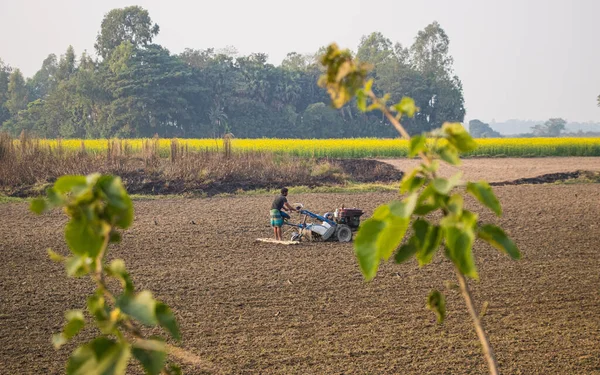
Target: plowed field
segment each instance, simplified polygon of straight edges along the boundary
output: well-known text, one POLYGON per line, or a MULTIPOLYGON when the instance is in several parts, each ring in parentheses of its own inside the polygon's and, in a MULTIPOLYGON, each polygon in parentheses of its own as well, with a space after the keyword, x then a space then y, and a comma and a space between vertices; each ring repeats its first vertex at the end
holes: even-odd
MULTIPOLYGON (((480 374, 486 371, 475 334, 459 294, 448 290, 448 317, 444 325, 437 325, 433 314, 425 308, 425 297, 431 288, 444 289, 444 281, 454 279, 450 264, 438 255, 433 264, 420 270, 415 262, 401 265, 385 264, 374 281, 365 284, 354 259, 351 244, 327 243, 304 243, 295 247, 253 242, 255 238, 271 236, 267 215, 272 196, 189 199, 137 201, 135 224, 109 256, 124 258, 138 288, 148 288, 173 308, 182 327, 183 347, 212 362, 223 374, 480 374)), ((523 251, 523 260, 515 262, 478 242, 475 251, 482 281, 471 283, 477 304, 490 303, 485 320, 503 374, 600 374, 600 188, 599 184, 497 186, 496 190, 506 213, 500 221, 483 210, 482 219, 502 223, 523 251)), ((49 261, 44 253, 47 246, 66 254, 62 234, 65 217, 58 211, 39 217, 29 213, 25 203, 0 204, 0 374, 62 374, 72 343, 55 352, 49 338, 62 327, 64 309, 84 308, 84 296, 91 291, 89 280, 67 279, 62 266, 49 261)), ((343 204, 363 208, 369 216, 376 205, 394 198, 393 194, 369 193, 365 194, 308 194, 289 198, 321 213, 343 204)), ((80 343, 91 337, 92 331, 84 331, 75 341, 80 343)), ((195 368, 185 367, 187 373, 200 373, 195 368)))

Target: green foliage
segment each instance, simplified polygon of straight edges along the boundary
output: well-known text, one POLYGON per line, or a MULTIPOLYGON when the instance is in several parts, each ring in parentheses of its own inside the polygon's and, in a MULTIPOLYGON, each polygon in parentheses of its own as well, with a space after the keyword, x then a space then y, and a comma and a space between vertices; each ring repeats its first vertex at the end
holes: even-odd
MULTIPOLYGON (((405 124, 410 135, 438 128, 444 123, 440 120, 460 121, 464 119, 463 96, 460 80, 452 74, 446 48, 435 48, 431 58, 440 69, 431 70, 413 62, 422 48, 406 48, 394 43, 379 32, 366 35, 357 47, 358 63, 350 62, 351 55, 335 55, 338 51, 322 49, 315 54, 306 55, 290 52, 280 65, 269 64, 266 53, 257 53, 241 56, 235 51, 209 48, 202 50, 187 49, 177 56, 153 41, 160 30, 146 10, 136 5, 109 11, 102 21, 95 45, 99 59, 94 59, 84 52, 78 56, 70 45, 60 57, 50 53, 32 79, 26 79, 15 70, 0 62, 0 129, 17 137, 23 129, 43 138, 109 138, 152 137, 156 134, 163 138, 202 138, 219 137, 231 131, 238 138, 346 138, 365 137, 392 138, 397 135, 391 125, 375 113, 364 113, 366 99, 359 89, 355 100, 346 100, 360 85, 345 93, 343 87, 351 87, 351 81, 360 82, 362 72, 371 64, 377 67, 367 75, 375 85, 390 93, 389 102, 397 103, 395 111, 405 117, 405 124), (322 72, 319 66, 319 54, 340 64, 330 84, 337 80, 343 84, 336 89, 340 94, 336 108, 327 107, 327 93, 319 89, 317 81, 322 72), (358 69, 355 73, 351 64, 355 64, 358 69)), ((428 40, 435 40, 443 31, 438 25, 414 41, 416 45, 426 45, 428 40)), ((369 108, 376 109, 380 103, 371 103, 369 108)), ((444 46, 450 43, 445 35, 444 46)))
MULTIPOLYGON (((120 239, 117 230, 129 228, 133 221, 133 205, 119 177, 107 175, 94 174, 87 176, 62 176, 48 189, 46 199, 34 199, 31 204, 31 210, 39 214, 56 207, 62 207, 70 219, 65 228, 65 239, 72 256, 66 257, 49 250, 49 257, 54 261, 64 263, 68 275, 72 277, 89 276, 96 286, 96 291, 87 298, 87 310, 92 320, 102 335, 74 350, 67 364, 67 374, 124 374, 131 356, 137 359, 148 374, 158 374, 165 370, 167 346, 163 339, 154 337, 146 339, 137 325, 144 325, 149 327, 162 326, 176 341, 181 339, 180 332, 174 316, 168 306, 154 298, 151 292, 146 290, 135 293, 134 285, 123 260, 115 259, 106 266, 105 262, 109 244, 120 239), (105 281, 110 278, 118 280, 122 290, 119 294, 114 294, 108 287, 105 281)), ((62 332, 51 337, 53 345, 58 348, 73 338, 86 324, 83 310, 72 310, 65 313, 66 322, 62 332)))
MULTIPOLYGON (((380 262, 388 260, 395 252, 394 259, 397 264, 415 257, 421 267, 430 263, 440 248, 444 248, 443 254, 451 261, 459 274, 474 279, 478 277, 472 250, 474 242, 477 236, 517 260, 520 255, 518 249, 499 227, 479 224, 477 214, 464 209, 462 193, 470 193, 499 216, 503 213, 500 204, 489 185, 483 181, 464 184, 461 180, 462 171, 447 179, 438 175, 440 160, 455 166, 460 164, 459 154, 473 151, 478 145, 460 123, 445 122, 440 129, 410 137, 409 157, 418 155, 424 160, 422 164, 404 176, 400 185, 400 192, 406 196, 401 200, 379 206, 370 218, 361 225, 354 244, 356 257, 364 277, 369 281, 375 277, 380 262), (412 220, 412 234, 408 240, 404 237, 412 220), (441 212, 440 220, 429 214, 436 211, 441 212)), ((335 45, 330 45, 321 61, 327 70, 320 80, 321 86, 326 87, 335 107, 340 107, 356 96, 359 108, 365 111, 379 109, 404 136, 409 137, 399 121, 404 116, 410 118, 420 111, 412 100, 404 98, 398 103, 388 107, 387 103, 389 96, 378 97, 373 91, 368 66, 354 63, 350 51, 342 51, 335 45)), ((437 24, 426 29, 423 36, 420 32, 415 50, 418 65, 429 73, 447 74, 450 61, 447 55, 447 38, 437 24)), ((443 321, 445 314, 445 299, 439 291, 433 291, 429 296, 427 306, 437 314, 439 323, 443 321)))
POLYGON ((469 121, 469 132, 473 138, 500 138, 502 137, 500 133, 492 129, 489 124, 488 124, 476 119, 469 121))
POLYGON ((427 303, 427 308, 433 311, 437 316, 438 323, 443 323, 446 315, 446 305, 445 296, 437 290, 432 290, 428 296, 427 303))

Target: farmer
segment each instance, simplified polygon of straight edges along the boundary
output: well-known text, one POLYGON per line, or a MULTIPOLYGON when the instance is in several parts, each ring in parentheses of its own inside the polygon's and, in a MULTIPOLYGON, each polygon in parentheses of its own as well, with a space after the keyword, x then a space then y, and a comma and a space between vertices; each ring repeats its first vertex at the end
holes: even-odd
POLYGON ((273 202, 271 207, 270 214, 271 225, 274 229, 275 239, 281 241, 282 239, 282 227, 284 218, 289 220, 290 216, 286 213, 281 210, 286 209, 291 212, 292 211, 297 211, 287 202, 288 189, 284 187, 281 190, 281 195, 275 198, 273 202))

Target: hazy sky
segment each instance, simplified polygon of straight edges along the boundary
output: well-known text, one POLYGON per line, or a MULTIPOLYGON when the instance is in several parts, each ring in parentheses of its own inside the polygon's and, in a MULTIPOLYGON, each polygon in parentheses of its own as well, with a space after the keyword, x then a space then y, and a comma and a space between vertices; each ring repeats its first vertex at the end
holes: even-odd
POLYGON ((155 41, 177 54, 187 47, 198 49, 233 45, 243 54, 254 52, 268 52, 272 63, 279 64, 288 51, 309 53, 332 41, 355 50, 362 35, 378 30, 394 42, 411 45, 418 31, 434 20, 438 21, 450 37, 450 51, 455 61, 455 72, 463 82, 468 120, 475 118, 500 121, 513 118, 543 120, 552 117, 563 117, 570 121, 600 121, 600 110, 595 103, 600 91, 600 47, 596 23, 600 14, 600 0, 384 0, 368 1, 308 0, 300 1, 266 0, 209 1, 147 0, 128 1, 116 0, 89 1, 85 0, 0 0, 0 58, 14 67, 20 68, 26 76, 32 76, 41 65, 43 59, 50 53, 62 54, 70 43, 79 55, 84 49, 93 52, 93 45, 104 14, 114 8, 137 4, 146 8, 161 30, 155 41))

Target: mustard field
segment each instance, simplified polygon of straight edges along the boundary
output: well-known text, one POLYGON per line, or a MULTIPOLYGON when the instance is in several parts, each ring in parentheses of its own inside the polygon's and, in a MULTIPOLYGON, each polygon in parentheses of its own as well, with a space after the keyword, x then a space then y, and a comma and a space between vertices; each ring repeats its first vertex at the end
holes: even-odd
MULTIPOLYGON (((232 152, 268 152, 307 157, 355 158, 360 157, 403 157, 407 155, 408 145, 407 141, 396 139, 355 138, 351 139, 232 139, 232 152)), ((463 156, 496 157, 529 157, 552 156, 600 156, 600 138, 489 138, 477 140, 479 148, 463 156)), ((162 157, 166 157, 171 153, 172 139, 81 140, 77 138, 67 140, 40 140, 41 145, 66 151, 82 151, 98 154, 106 152, 110 144, 132 153, 137 153, 154 146, 162 157)), ((212 139, 177 139, 177 146, 188 151, 213 151, 223 149, 223 141, 212 139)))

